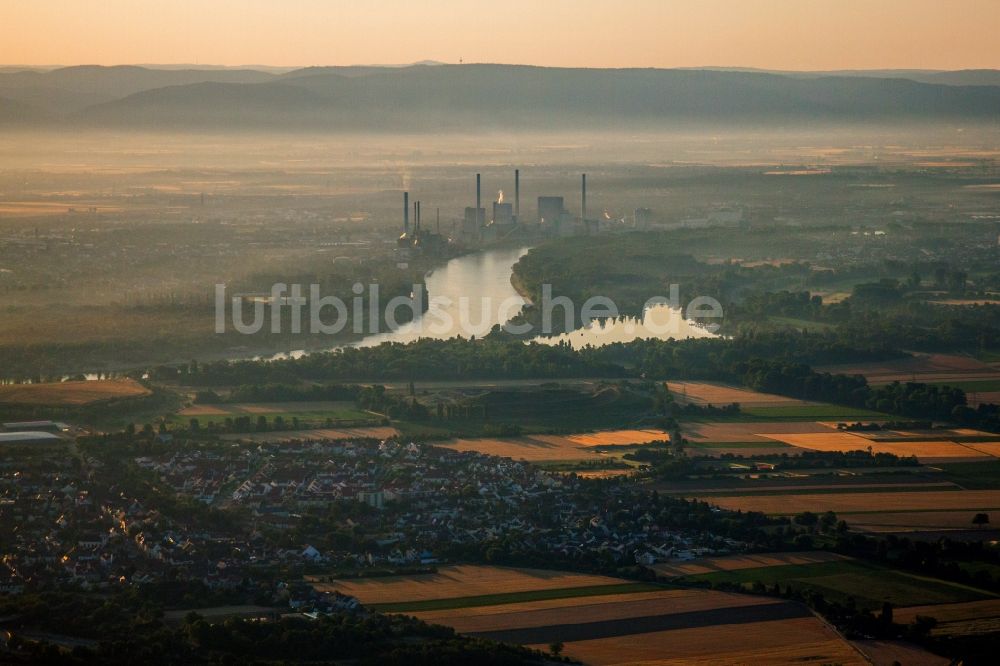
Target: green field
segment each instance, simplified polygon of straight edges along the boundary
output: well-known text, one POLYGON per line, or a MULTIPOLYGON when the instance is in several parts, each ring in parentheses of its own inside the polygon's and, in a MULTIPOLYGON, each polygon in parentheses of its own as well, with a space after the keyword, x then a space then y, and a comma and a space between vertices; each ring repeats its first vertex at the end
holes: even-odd
POLYGON ((905 606, 960 602, 996 598, 994 594, 971 587, 907 573, 855 560, 796 565, 789 565, 717 572, 684 578, 682 581, 732 582, 750 587, 755 581, 770 586, 776 583, 806 592, 814 591, 831 600, 843 602, 852 596, 859 606, 873 610, 880 608, 886 600, 897 606, 905 606))
POLYGON ((452 598, 393 603, 369 604, 369 608, 382 612, 393 612, 398 613, 442 610, 527 602, 568 598, 586 597, 654 591, 665 588, 664 585, 645 583, 622 583, 618 584, 583 586, 570 588, 539 590, 452 598))
POLYGON ((977 490, 1000 489, 1000 460, 992 461, 957 463, 937 464, 933 466, 944 471, 943 478, 957 484, 966 489, 977 490))
POLYGON ((1000 362, 1000 350, 981 350, 973 354, 977 359, 985 363, 993 363, 1000 362))
POLYGON ((801 330, 812 331, 824 331, 834 328, 833 324, 783 316, 772 316, 767 319, 772 323, 790 326, 801 330))

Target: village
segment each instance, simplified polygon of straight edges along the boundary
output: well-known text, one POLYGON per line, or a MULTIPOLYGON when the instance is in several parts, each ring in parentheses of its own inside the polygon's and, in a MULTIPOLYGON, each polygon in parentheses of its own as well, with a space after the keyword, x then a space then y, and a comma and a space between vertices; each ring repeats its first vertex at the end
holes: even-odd
POLYGON ((28 462, 5 450, 0 461, 0 510, 5 548, 0 575, 0 592, 17 593, 40 582, 95 590, 178 581, 200 582, 204 589, 246 593, 271 606, 284 598, 295 606, 320 598, 308 586, 292 585, 306 574, 376 572, 408 567, 431 567, 479 550, 489 561, 491 544, 569 561, 604 562, 614 566, 645 565, 744 550, 747 544, 705 531, 671 526, 652 508, 636 504, 632 485, 611 480, 585 480, 504 458, 391 440, 326 440, 247 446, 226 444, 189 448, 174 446, 121 461, 110 461, 111 453, 87 453, 69 460, 59 448, 28 462), (130 481, 120 478, 122 466, 129 468, 130 481), (128 489, 146 487, 146 495, 128 489))

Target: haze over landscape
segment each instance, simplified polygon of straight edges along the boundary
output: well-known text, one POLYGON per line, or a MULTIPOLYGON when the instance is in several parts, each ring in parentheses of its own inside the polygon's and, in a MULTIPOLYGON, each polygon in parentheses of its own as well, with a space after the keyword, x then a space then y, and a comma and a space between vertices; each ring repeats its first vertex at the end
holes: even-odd
POLYGON ((992 665, 1000 639, 1000 57, 1000 4, 989 0, 655 0, 506 1, 114 1, 0 2, 0 664, 636 664, 662 666, 729 664, 992 665))

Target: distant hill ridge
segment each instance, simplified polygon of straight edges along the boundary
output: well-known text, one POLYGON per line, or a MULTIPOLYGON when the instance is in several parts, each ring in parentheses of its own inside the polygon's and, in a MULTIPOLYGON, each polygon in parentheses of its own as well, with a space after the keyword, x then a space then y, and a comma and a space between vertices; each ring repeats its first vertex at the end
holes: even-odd
POLYGON ((732 68, 690 69, 583 69, 484 64, 421 64, 403 67, 362 66, 302 68, 282 73, 249 69, 157 69, 134 66, 82 66, 43 71, 0 72, 0 124, 5 127, 40 124, 57 127, 391 131, 471 130, 476 129, 653 128, 685 123, 764 125, 773 123, 904 121, 1000 122, 1000 72, 994 70, 841 72, 770 72, 732 68))

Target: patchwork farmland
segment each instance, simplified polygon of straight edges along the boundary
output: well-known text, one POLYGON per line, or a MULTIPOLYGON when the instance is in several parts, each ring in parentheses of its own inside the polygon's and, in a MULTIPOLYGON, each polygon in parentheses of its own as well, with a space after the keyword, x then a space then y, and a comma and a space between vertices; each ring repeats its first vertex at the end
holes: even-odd
POLYGON ((848 642, 801 604, 771 598, 695 589, 669 589, 600 576, 500 567, 458 566, 442 568, 439 573, 374 579, 314 582, 318 589, 346 592, 391 613, 394 609, 432 623, 445 625, 467 635, 519 643, 547 651, 551 643, 564 643, 563 654, 589 664, 771 663, 864 664, 865 660, 848 642))

